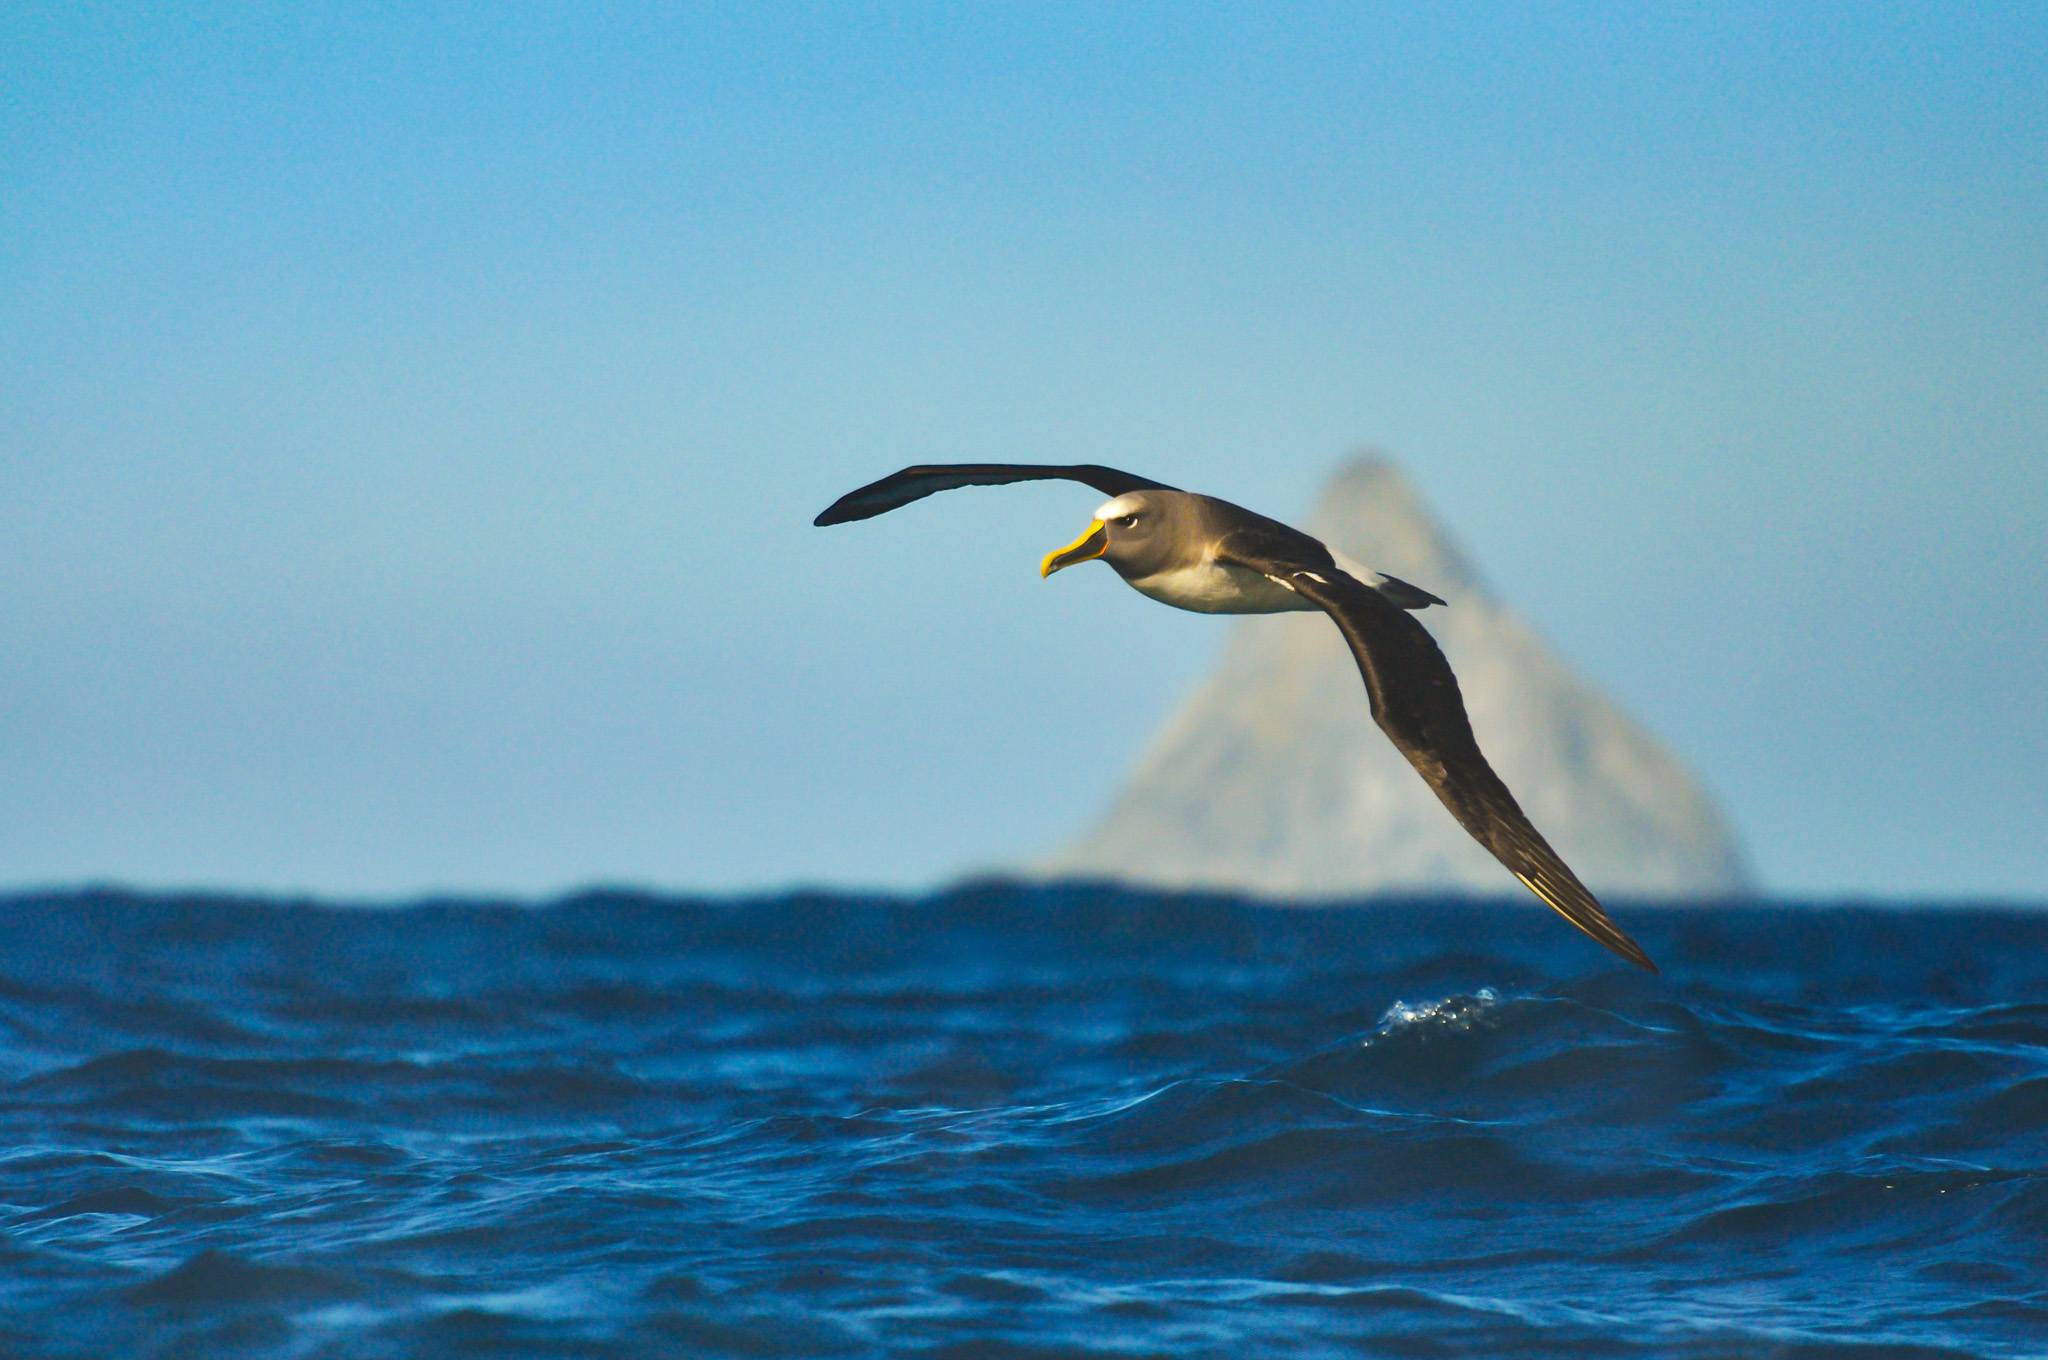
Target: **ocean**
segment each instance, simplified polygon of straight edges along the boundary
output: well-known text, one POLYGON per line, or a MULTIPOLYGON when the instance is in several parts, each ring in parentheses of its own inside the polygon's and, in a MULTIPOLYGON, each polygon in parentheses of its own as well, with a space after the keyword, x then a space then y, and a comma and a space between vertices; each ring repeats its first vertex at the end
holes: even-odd
POLYGON ((1634 971, 1533 902, 1401 900, 1322 910, 1095 886, 986 883, 915 899, 811 893, 726 901, 603 890, 541 904, 437 901, 396 908, 100 890, 0 897, 0 1355, 11 1357, 1460 1357, 2048 1357, 2048 911, 1950 906, 1611 906, 1666 974, 1634 971))

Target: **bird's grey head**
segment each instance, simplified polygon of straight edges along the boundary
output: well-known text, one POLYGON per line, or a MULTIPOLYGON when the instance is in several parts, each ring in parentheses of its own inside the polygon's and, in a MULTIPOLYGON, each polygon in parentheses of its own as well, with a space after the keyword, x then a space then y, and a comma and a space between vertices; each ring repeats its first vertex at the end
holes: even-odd
POLYGON ((1127 579, 1142 579, 1177 566, 1195 540, 1194 499, 1182 493, 1160 489, 1129 492, 1100 506, 1087 530, 1073 543, 1046 556, 1042 564, 1042 576, 1100 556, 1127 579))

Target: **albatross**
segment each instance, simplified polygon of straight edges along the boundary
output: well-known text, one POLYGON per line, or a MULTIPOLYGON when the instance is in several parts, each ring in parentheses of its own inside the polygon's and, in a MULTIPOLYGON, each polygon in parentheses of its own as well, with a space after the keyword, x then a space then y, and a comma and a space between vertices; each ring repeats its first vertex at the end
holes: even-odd
POLYGON ((943 490, 1056 478, 1082 483, 1110 497, 1075 541, 1044 556, 1041 577, 1090 560, 1104 560, 1130 587, 1163 604, 1201 613, 1264 613, 1321 610, 1331 618, 1354 653, 1376 723, 1467 832, 1540 899, 1613 953, 1653 973, 1660 970, 1618 926, 1529 820, 1477 745, 1455 676, 1437 643, 1413 613, 1445 602, 1425 589, 1355 563, 1309 535, 1237 505, 1099 465, 939 464, 912 466, 844 495, 813 520, 820 527, 870 518, 943 490))

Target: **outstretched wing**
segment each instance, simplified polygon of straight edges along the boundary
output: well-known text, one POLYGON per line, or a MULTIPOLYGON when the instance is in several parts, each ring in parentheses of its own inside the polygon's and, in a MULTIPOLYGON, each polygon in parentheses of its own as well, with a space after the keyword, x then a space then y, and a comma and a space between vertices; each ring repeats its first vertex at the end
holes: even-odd
POLYGON ((1302 560, 1265 534, 1225 538, 1219 560, 1258 571, 1315 603, 1331 616, 1349 643, 1366 685, 1373 718, 1462 826, 1541 899, 1606 948, 1653 973, 1659 971, 1643 950, 1611 921, 1595 898, 1534 827, 1485 758, 1474 737, 1454 673, 1432 636, 1410 613, 1344 574, 1302 560))
POLYGON ((973 485, 997 485, 1029 480, 1062 479, 1077 481, 1113 497, 1139 489, 1175 489, 1158 482, 1098 465, 943 464, 912 466, 842 496, 814 519, 814 525, 825 526, 873 517, 940 491, 973 485))

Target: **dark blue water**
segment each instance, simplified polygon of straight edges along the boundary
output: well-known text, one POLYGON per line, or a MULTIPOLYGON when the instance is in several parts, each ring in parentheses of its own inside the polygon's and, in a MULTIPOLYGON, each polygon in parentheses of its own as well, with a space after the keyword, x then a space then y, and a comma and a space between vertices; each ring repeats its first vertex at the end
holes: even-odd
POLYGON ((1668 975, 1631 971, 1538 906, 1419 902, 1320 912, 1102 890, 989 888, 915 901, 810 896, 726 903, 612 894, 529 908, 436 903, 395 911, 104 893, 0 899, 0 1353, 9 1356, 1517 1356, 2048 1356, 2048 914, 1983 910, 1616 910, 1668 975))

